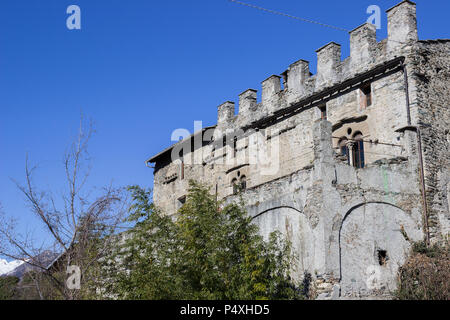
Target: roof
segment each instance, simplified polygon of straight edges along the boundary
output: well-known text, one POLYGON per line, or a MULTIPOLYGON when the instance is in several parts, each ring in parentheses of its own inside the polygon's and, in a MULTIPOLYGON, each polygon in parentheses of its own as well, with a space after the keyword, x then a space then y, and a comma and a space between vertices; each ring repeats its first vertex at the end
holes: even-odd
POLYGON ((203 134, 206 130, 215 128, 216 126, 217 125, 212 125, 214 126, 211 126, 203 128, 202 129, 201 131, 198 131, 186 138, 168 147, 162 151, 153 156, 144 162, 149 163, 155 163, 157 159, 170 152, 175 146, 183 143, 191 139, 198 134, 203 134))

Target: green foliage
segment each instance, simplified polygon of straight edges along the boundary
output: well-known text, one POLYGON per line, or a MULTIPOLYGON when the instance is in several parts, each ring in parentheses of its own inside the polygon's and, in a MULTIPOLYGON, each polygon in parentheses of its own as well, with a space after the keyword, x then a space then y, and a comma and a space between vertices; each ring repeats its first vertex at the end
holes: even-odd
POLYGON ((56 300, 63 299, 63 297, 59 291, 55 289, 55 285, 50 278, 46 275, 42 271, 30 270, 22 277, 16 288, 14 300, 56 300))
POLYGON ((0 277, 0 300, 30 300, 53 299, 63 299, 54 288, 54 287, 48 278, 44 276, 42 272, 38 271, 29 271, 20 279, 14 276, 0 277))
POLYGON ((258 228, 247 215, 242 204, 231 204, 224 206, 211 196, 206 187, 191 181, 186 203, 181 208, 175 218, 165 215, 151 203, 150 192, 135 186, 130 188, 133 200, 129 220, 135 223, 135 227, 127 235, 123 244, 107 266, 109 285, 105 290, 112 293, 114 297, 124 299, 302 299, 301 291, 289 277, 289 271, 294 259, 290 249, 290 244, 286 242, 276 233, 271 234, 269 241, 265 242, 258 233, 258 228))
POLYGON ((440 245, 436 244, 432 246, 428 246, 423 242, 418 242, 413 244, 411 255, 403 266, 399 269, 398 288, 396 295, 397 298, 403 300, 450 300, 450 252, 448 244, 444 245, 440 245))
POLYGON ((11 300, 15 298, 17 285, 19 282, 19 278, 12 276, 6 276, 4 277, 0 277, 0 300, 11 300))

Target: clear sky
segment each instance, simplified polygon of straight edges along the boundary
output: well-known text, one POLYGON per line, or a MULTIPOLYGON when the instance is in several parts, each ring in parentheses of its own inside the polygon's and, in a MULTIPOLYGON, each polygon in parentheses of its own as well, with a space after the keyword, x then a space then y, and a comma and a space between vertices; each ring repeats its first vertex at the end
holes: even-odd
MULTIPOLYGON (((279 74, 298 59, 310 60, 312 73, 316 68, 316 49, 331 41, 342 43, 342 59, 349 55, 349 35, 345 32, 270 14, 223 0, 183 0, 163 1, 141 0, 0 0, 0 201, 8 214, 18 218, 22 228, 35 229, 36 222, 11 179, 23 182, 25 158, 27 152, 32 162, 40 166, 36 179, 37 185, 59 192, 64 178, 62 156, 67 146, 76 133, 80 111, 95 121, 96 131, 89 148, 94 163, 89 185, 100 187, 113 182, 117 187, 135 184, 152 187, 152 170, 145 167, 144 160, 171 144, 170 135, 175 128, 185 128, 193 132, 193 120, 202 120, 205 126, 215 124, 217 115, 217 106, 227 100, 237 101, 238 94, 248 88, 260 89, 260 82, 272 74, 279 74), (81 30, 68 30, 66 26, 66 9, 71 3, 81 7, 81 30)), ((379 5, 382 11, 382 29, 378 31, 379 40, 387 36, 385 11, 400 0, 318 0, 243 0, 248 3, 348 29, 359 26, 367 20, 366 8, 371 5, 379 5)), ((421 39, 450 38, 450 0, 417 0, 419 35, 421 39)))

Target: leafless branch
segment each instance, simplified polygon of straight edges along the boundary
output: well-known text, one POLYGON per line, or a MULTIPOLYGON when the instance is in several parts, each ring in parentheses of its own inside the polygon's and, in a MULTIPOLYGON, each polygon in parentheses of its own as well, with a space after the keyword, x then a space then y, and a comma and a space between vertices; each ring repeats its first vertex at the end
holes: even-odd
MULTIPOLYGON (((36 167, 30 165, 27 155, 25 165, 25 181, 23 185, 15 181, 16 185, 23 195, 31 210, 39 220, 53 240, 52 248, 46 247, 35 248, 35 243, 28 233, 23 237, 15 230, 15 221, 0 221, 0 254, 16 260, 20 260, 41 271, 40 275, 48 277, 66 299, 74 299, 80 296, 75 292, 71 291, 66 288, 61 274, 65 275, 67 266, 74 265, 80 266, 84 279, 94 273, 88 271, 111 246, 112 237, 122 222, 126 209, 126 198, 124 190, 109 186, 96 193, 88 192, 84 194, 91 168, 88 150, 88 144, 94 132, 91 121, 86 126, 81 115, 77 137, 63 157, 63 165, 67 190, 61 194, 61 198, 58 202, 50 191, 43 191, 36 187, 33 180, 36 167), (52 262, 50 268, 41 261, 40 257, 45 252, 51 252, 60 254, 58 260, 52 262)), ((36 286, 40 297, 44 295, 42 290, 36 286)), ((39 282, 37 277, 32 281, 39 282)))

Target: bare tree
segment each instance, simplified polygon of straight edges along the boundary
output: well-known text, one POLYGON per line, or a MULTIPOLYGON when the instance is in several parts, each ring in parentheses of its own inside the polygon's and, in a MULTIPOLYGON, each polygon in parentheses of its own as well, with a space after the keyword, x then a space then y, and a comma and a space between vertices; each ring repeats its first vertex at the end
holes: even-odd
POLYGON ((27 203, 46 231, 51 240, 38 242, 28 233, 24 235, 17 232, 17 221, 11 218, 0 217, 0 254, 15 259, 24 261, 27 265, 35 271, 31 277, 41 298, 52 298, 43 296, 45 291, 41 286, 51 287, 50 292, 57 292, 57 298, 70 299, 93 298, 93 288, 100 283, 98 267, 99 260, 110 247, 126 212, 126 194, 122 188, 105 187, 99 190, 92 188, 87 189, 86 184, 91 168, 91 161, 88 151, 88 143, 93 133, 92 121, 86 124, 81 116, 79 131, 77 137, 64 156, 63 161, 65 190, 56 198, 51 191, 43 191, 35 186, 33 179, 36 167, 31 167, 27 156, 25 167, 25 184, 16 183, 17 187, 24 195, 27 203), (82 281, 82 288, 78 290, 70 289, 66 284, 68 266, 76 266, 81 271, 82 281), (49 264, 48 256, 52 258, 49 264))

